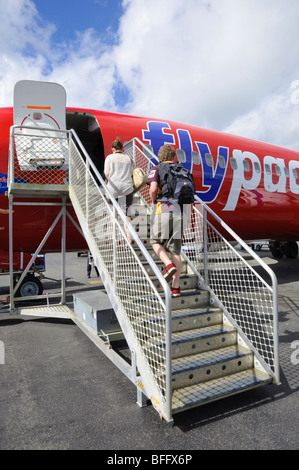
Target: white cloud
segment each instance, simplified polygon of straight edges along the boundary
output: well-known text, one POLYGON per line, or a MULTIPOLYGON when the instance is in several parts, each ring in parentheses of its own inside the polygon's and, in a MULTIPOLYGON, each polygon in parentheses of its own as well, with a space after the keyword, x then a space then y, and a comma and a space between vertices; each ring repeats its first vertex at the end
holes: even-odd
MULTIPOLYGON (((208 1, 190 0, 150 0, 126 0, 126 12, 122 19, 119 46, 116 59, 122 79, 131 90, 133 98, 129 110, 141 114, 165 117, 222 130, 229 128, 232 132, 240 130, 254 135, 253 129, 264 120, 260 112, 272 111, 266 113, 263 130, 257 134, 265 140, 275 137, 278 142, 277 127, 280 118, 289 119, 282 99, 286 98, 290 84, 299 74, 297 57, 299 50, 297 20, 299 16, 299 4, 297 0, 288 0, 287 4, 280 0, 212 0, 208 1), (276 108, 265 106, 265 102, 276 102, 276 108)), ((292 106, 292 118, 299 112, 292 106)))
POLYGON ((115 67, 109 54, 109 47, 102 42, 101 35, 91 28, 76 34, 76 39, 70 42, 66 39, 64 43, 55 44, 53 38, 56 27, 40 17, 32 0, 0 0, 0 9, 2 13, 0 19, 0 73, 0 106, 11 106, 13 98, 13 87, 16 82, 23 79, 53 81, 58 82, 66 88, 68 97, 67 105, 72 106, 115 109, 113 94, 115 67))
POLYGON ((288 146, 298 147, 299 104, 291 100, 293 90, 290 85, 299 79, 299 67, 298 63, 299 47, 297 20, 299 16, 299 0, 158 0, 123 0, 124 13, 121 18, 117 41, 110 45, 103 39, 103 32, 91 28, 77 34, 76 40, 71 42, 66 38, 64 44, 55 44, 54 39, 55 26, 39 16, 33 0, 0 0, 0 106, 11 106, 13 87, 16 81, 26 79, 57 81, 66 87, 69 106, 91 107, 96 109, 117 110, 148 116, 155 116, 194 124, 288 146), (118 95, 122 86, 126 87, 126 95, 118 95), (131 98, 124 105, 124 96, 131 98))

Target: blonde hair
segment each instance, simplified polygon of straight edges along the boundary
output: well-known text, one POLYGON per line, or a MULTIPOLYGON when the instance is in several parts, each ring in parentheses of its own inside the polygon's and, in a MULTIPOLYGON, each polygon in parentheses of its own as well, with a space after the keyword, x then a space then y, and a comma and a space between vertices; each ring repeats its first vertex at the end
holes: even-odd
POLYGON ((175 150, 171 145, 167 144, 159 148, 158 157, 159 162, 168 161, 173 161, 175 158, 176 154, 175 150))
POLYGON ((118 136, 112 144, 111 147, 118 151, 122 151, 123 149, 123 145, 120 138, 118 136))

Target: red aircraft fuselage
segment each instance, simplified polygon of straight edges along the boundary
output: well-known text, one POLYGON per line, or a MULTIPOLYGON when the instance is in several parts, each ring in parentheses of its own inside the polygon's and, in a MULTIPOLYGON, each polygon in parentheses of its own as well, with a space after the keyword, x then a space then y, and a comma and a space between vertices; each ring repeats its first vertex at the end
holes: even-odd
MULTIPOLYGON (((103 169, 105 155, 111 154, 111 144, 117 135, 125 142, 135 137, 152 146, 154 153, 157 153, 161 145, 168 143, 183 151, 184 165, 193 173, 198 196, 205 202, 244 240, 299 240, 299 153, 293 150, 190 125, 164 120, 91 110, 66 108, 67 129, 74 128, 88 151, 90 146, 98 150, 93 152, 93 160, 100 170, 103 169)), ((14 251, 33 253, 58 213, 58 207, 29 205, 14 207, 14 251)), ((1 108, 0 113, 0 209, 8 209, 7 186, 9 138, 10 128, 13 124, 13 108, 1 108)), ((68 251, 78 251, 87 249, 86 242, 72 223, 68 219, 66 243, 68 251)), ((8 215, 0 213, 0 251, 8 253, 8 238, 9 232, 8 215)), ((59 224, 44 246, 44 252, 60 252, 61 230, 59 224)), ((76 218, 71 206, 68 211, 76 218)))

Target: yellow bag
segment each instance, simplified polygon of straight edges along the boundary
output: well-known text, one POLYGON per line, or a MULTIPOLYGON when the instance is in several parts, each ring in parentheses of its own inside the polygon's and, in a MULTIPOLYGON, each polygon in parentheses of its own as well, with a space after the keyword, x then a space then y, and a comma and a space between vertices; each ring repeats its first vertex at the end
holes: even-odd
POLYGON ((133 171, 133 181, 134 193, 138 192, 139 191, 145 186, 147 179, 147 175, 142 168, 135 168, 133 171))

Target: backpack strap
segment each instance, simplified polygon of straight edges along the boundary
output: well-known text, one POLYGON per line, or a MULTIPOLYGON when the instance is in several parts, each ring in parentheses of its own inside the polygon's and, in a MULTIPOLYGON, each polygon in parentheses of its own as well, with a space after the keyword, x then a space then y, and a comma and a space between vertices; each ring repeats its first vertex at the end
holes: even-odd
POLYGON ((157 201, 166 202, 168 202, 170 197, 172 197, 173 193, 171 186, 168 181, 169 171, 170 165, 174 164, 170 162, 161 162, 159 165, 159 174, 160 184, 161 194, 157 197, 157 201))

